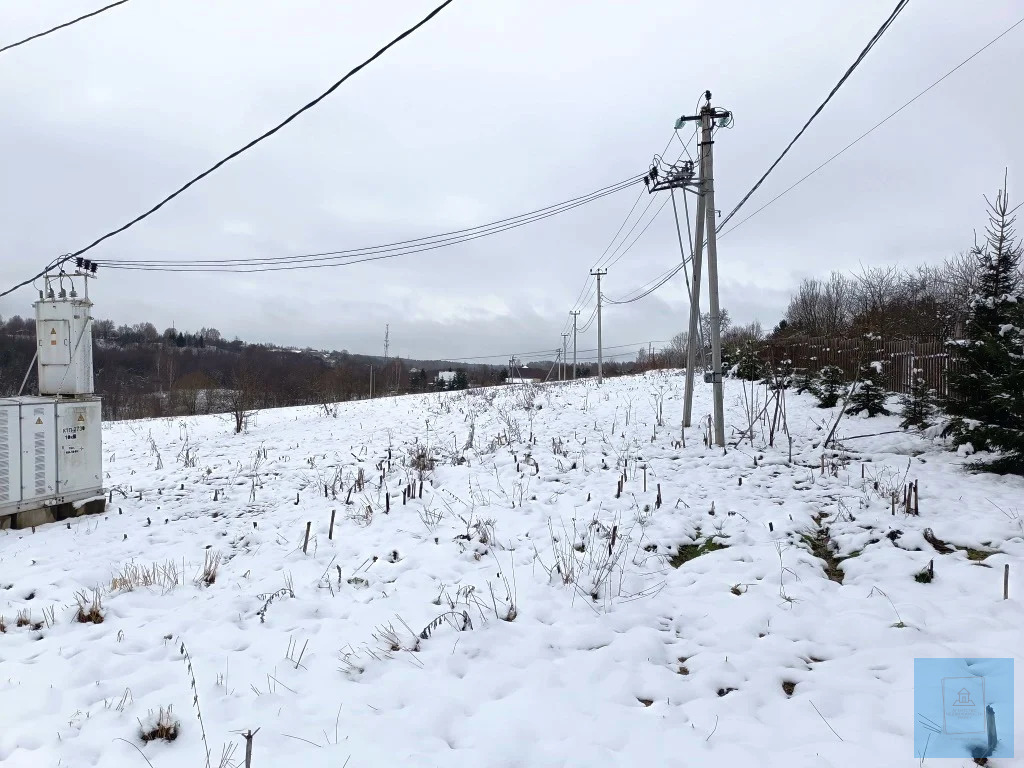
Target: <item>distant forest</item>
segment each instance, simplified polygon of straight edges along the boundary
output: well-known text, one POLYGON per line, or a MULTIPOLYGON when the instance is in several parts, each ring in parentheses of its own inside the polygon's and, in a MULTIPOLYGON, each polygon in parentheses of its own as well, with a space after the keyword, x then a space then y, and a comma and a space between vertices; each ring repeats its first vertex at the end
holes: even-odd
MULTIPOLYGON (((114 420, 236 411, 239 393, 243 393, 247 410, 298 405, 320 405, 370 397, 372 368, 373 397, 448 389, 503 384, 508 376, 508 366, 436 361, 393 359, 335 351, 303 350, 225 339, 216 328, 205 328, 192 332, 168 328, 161 334, 151 322, 117 325, 107 319, 93 322, 95 389, 103 399, 104 418, 114 420), (440 371, 453 371, 457 375, 439 378, 440 371)), ((20 392, 25 373, 30 372, 22 394, 36 394, 37 380, 33 358, 35 351, 35 319, 15 316, 0 320, 0 396, 10 397, 20 392)), ((638 370, 635 363, 607 362, 604 375, 613 376, 638 370)), ((530 363, 530 368, 546 376, 553 361, 530 363)), ((579 376, 591 375, 591 364, 579 367, 579 376)))

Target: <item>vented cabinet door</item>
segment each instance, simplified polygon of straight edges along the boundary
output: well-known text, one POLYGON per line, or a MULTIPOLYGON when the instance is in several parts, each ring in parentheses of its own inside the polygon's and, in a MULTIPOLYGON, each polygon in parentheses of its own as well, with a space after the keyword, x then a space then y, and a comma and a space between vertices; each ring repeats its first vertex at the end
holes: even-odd
POLYGON ((20 410, 17 403, 0 404, 0 506, 20 501, 21 497, 20 427, 19 418, 20 410))
POLYGON ((26 501, 49 496, 56 494, 55 418, 55 403, 22 403, 21 408, 21 477, 22 499, 26 501))

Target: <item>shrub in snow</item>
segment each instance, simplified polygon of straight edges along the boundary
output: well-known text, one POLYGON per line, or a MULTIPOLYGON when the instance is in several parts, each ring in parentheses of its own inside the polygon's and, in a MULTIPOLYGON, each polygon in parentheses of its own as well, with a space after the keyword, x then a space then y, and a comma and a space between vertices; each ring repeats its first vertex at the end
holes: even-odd
POLYGON ((903 430, 909 428, 924 429, 930 425, 935 410, 934 406, 935 392, 929 388, 927 382, 920 374, 921 369, 914 369, 910 392, 901 396, 900 401, 901 408, 900 413, 901 419, 900 426, 903 430))
POLYGON ((156 714, 151 709, 145 718, 140 720, 140 737, 142 741, 147 742, 159 739, 170 742, 176 739, 180 730, 180 722, 173 714, 173 706, 161 707, 156 714))
POLYGON ((881 414, 890 414, 885 405, 888 393, 883 385, 882 367, 881 363, 876 361, 862 366, 859 375, 859 382, 849 400, 848 411, 852 413, 866 412, 867 416, 871 417, 881 414))
POLYGON ((827 365, 822 368, 813 384, 810 390, 818 400, 819 407, 828 408, 834 407, 838 402, 839 398, 845 393, 845 388, 842 369, 833 365, 827 365))
POLYGON ((948 393, 941 403, 951 418, 942 435, 952 437, 953 446, 958 449, 971 444, 975 450, 997 451, 1000 455, 992 460, 973 462, 972 468, 998 472, 1024 474, 1024 280, 1021 275, 1024 252, 1013 231, 1014 213, 1003 188, 989 208, 985 242, 971 250, 980 271, 979 292, 973 301, 963 340, 949 341, 951 363, 947 375, 948 393))

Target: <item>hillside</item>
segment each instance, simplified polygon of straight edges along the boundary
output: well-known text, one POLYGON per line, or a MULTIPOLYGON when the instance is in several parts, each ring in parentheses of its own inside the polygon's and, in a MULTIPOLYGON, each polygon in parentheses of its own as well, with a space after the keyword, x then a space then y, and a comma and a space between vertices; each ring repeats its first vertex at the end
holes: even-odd
MULTIPOLYGON (((725 451, 703 445, 700 426, 679 434, 683 379, 674 371, 619 378, 348 402, 331 411, 313 406, 260 411, 240 435, 224 417, 204 416, 111 423, 104 428, 104 462, 113 501, 105 516, 0 535, 0 762, 7 768, 50 766, 202 767, 207 742, 213 765, 244 764, 244 731, 254 730, 252 766, 464 766, 918 766, 914 743, 914 657, 1010 657, 1022 647, 1024 585, 1024 478, 967 474, 959 457, 925 436, 895 431, 897 417, 843 419, 838 451, 820 447, 836 411, 815 408, 811 397, 786 394, 791 445, 780 426, 770 447, 767 422, 725 451), (160 708, 172 706, 177 739, 142 742, 160 708), (916 482, 918 515, 908 513, 902 493, 916 482), (1010 564, 1009 600, 1003 600, 1003 570, 1010 564)), ((748 424, 740 381, 725 384, 729 431, 748 424)), ((710 390, 699 384, 694 417, 710 413, 710 390)), ((1014 734, 1012 718, 997 721, 1004 740, 1014 734)))

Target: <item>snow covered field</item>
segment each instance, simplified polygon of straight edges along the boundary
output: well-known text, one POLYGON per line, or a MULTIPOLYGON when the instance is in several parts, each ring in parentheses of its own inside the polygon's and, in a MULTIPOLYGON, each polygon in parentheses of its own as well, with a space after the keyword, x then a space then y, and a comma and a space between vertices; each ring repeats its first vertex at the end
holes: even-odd
MULTIPOLYGON (((913 658, 925 656, 1013 657, 1024 645, 1024 480, 967 474, 960 458, 915 434, 891 434, 847 440, 822 463, 821 443, 835 415, 806 396, 787 395, 792 451, 783 433, 768 448, 766 427, 726 452, 704 446, 698 426, 679 445, 682 378, 675 372, 618 379, 342 403, 335 414, 311 407, 262 412, 237 436, 227 418, 213 416, 109 424, 103 433, 107 488, 117 488, 107 515, 0 535, 0 763, 6 768, 57 766, 141 766, 199 768, 236 745, 225 765, 244 764, 244 731, 254 730, 252 766, 537 768, 558 766, 918 766, 914 753, 913 658), (178 738, 143 742, 139 732, 170 705, 178 738), (917 480, 920 515, 892 512, 891 492, 917 480), (79 622, 76 592, 91 602, 99 589, 101 623, 79 622), (1003 566, 1010 563, 1010 600, 1003 601, 1003 566), (656 426, 657 399, 664 398, 665 427, 656 426)), ((846 418, 837 433, 848 437, 896 429, 896 417, 846 418)), ((746 425, 740 382, 725 384, 728 431, 746 425)), ((694 417, 711 412, 710 389, 699 384, 694 417)))

